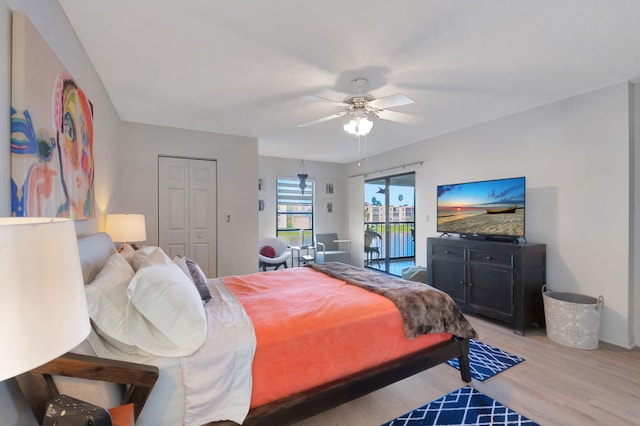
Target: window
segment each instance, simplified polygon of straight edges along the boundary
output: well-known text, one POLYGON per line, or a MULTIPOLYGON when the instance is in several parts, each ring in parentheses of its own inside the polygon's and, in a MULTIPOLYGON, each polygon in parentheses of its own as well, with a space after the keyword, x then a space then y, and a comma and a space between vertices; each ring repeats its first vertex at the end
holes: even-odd
POLYGON ((277 178, 277 236, 283 238, 289 242, 289 245, 297 245, 301 246, 313 244, 313 223, 314 189, 315 185, 313 180, 307 180, 307 185, 303 195, 300 189, 298 178, 277 178))

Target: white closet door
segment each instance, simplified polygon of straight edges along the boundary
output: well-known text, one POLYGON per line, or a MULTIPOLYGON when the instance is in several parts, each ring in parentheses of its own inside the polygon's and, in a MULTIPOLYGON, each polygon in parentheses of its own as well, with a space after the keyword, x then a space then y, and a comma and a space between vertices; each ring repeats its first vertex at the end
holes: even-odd
POLYGON ((177 255, 188 256, 189 234, 189 200, 188 196, 189 188, 189 172, 187 159, 164 157, 159 157, 159 164, 159 246, 172 258, 177 255))
POLYGON ((204 160, 189 160, 189 256, 201 266, 207 277, 215 277, 217 272, 216 247, 217 236, 216 227, 216 213, 217 209, 216 198, 216 162, 204 160))
POLYGON ((169 157, 159 157, 159 214, 158 218, 159 228, 159 245, 172 258, 177 255, 188 256, 195 260, 202 268, 207 277, 215 277, 217 273, 216 234, 217 213, 216 202, 216 161, 198 160, 169 157))

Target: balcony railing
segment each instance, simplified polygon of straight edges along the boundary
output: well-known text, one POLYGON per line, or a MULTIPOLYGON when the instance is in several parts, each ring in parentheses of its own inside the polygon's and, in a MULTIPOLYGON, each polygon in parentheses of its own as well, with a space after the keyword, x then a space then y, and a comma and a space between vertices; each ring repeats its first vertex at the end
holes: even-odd
POLYGON ((365 227, 377 233, 382 236, 382 240, 375 238, 370 247, 377 247, 380 256, 380 260, 386 259, 388 256, 390 260, 405 258, 411 258, 415 256, 415 222, 392 222, 387 225, 383 222, 365 222, 365 227), (385 238, 389 238, 389 253, 387 254, 386 249, 385 238), (387 226, 389 232, 387 233, 387 226))

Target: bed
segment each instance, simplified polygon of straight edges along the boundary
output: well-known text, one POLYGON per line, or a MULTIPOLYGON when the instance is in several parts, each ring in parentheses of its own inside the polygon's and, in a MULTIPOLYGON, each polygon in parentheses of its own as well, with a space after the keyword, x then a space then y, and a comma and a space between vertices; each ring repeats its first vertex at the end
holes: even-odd
MULTIPOLYGON (((166 334, 179 341, 180 345, 165 342, 167 336, 153 328, 138 330, 153 336, 143 341, 114 340, 105 332, 106 326, 92 315, 92 333, 77 352, 158 367, 160 374, 136 423, 140 425, 217 424, 288 424, 336 406, 453 358, 459 358, 462 381, 471 381, 468 362, 469 339, 476 334, 453 302, 445 303, 448 296, 436 290, 431 290, 446 307, 446 312, 430 319, 428 324, 416 322, 413 311, 424 311, 424 305, 413 300, 397 301, 388 289, 373 289, 364 270, 340 264, 326 266, 303 267, 205 280, 210 299, 203 307, 205 336, 189 332, 170 330, 166 334)), ((107 234, 100 233, 78 239, 90 311, 95 313, 96 288, 113 290, 116 286, 104 278, 116 260, 120 266, 123 256, 114 254, 113 244, 107 234)), ((130 303, 163 304, 148 293, 135 294, 142 285, 138 277, 142 270, 153 270, 142 265, 168 262, 156 251, 145 248, 134 255, 148 254, 139 263, 134 279, 126 275, 119 280, 127 283, 130 303)), ((169 313, 162 318, 144 318, 144 328, 155 321, 173 327, 186 316, 193 329, 201 329, 202 319, 180 305, 161 308, 162 313, 175 309, 182 314, 174 319, 169 313)), ((409 288, 420 284, 397 279, 391 286, 393 294, 398 294, 397 286, 409 288)), ((204 301, 204 294, 191 290, 189 297, 177 297, 168 290, 171 298, 204 301)), ((158 275, 166 278, 177 268, 157 267, 158 275)), ((145 289, 157 291, 157 281, 145 289)))

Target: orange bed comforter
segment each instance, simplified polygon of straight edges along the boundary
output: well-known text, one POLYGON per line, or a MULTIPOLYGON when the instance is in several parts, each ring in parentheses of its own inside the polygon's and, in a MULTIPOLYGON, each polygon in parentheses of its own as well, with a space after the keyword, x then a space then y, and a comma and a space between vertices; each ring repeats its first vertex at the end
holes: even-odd
POLYGON ((392 302, 386 298, 308 268, 294 268, 223 278, 225 283, 241 302, 253 323, 257 341, 257 346, 253 364, 253 386, 251 407, 256 407, 351 374, 450 339, 449 333, 427 334, 411 340, 405 337, 402 317, 392 302))

